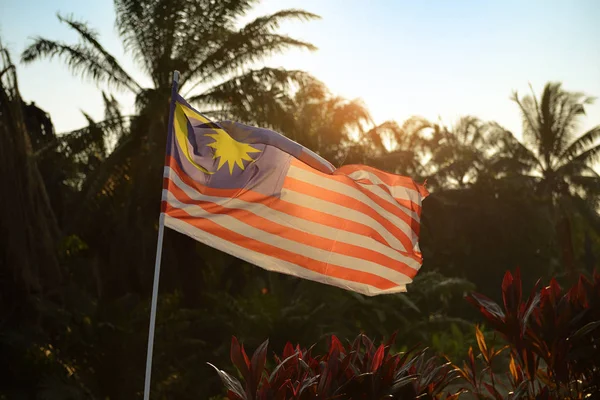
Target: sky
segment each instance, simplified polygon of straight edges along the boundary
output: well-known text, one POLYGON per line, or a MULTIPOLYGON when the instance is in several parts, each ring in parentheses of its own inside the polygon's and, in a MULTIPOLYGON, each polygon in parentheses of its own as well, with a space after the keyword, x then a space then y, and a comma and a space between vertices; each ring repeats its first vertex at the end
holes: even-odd
MULTIPOLYGON (((267 65, 307 71, 325 83, 334 94, 350 99, 362 99, 377 124, 392 119, 401 122, 415 115, 452 124, 461 116, 469 115, 498 122, 519 136, 521 123, 518 107, 510 99, 511 93, 530 94, 529 83, 538 95, 547 81, 561 81, 565 88, 600 98, 600 0, 490 0, 486 1, 446 0, 265 0, 247 16, 247 20, 285 8, 299 8, 321 15, 318 21, 288 23, 280 31, 318 46, 317 52, 293 51, 266 60, 267 65)), ((143 85, 150 83, 124 51, 114 28, 114 11, 112 0, 0 0, 0 36, 15 60, 35 35, 74 43, 77 37, 56 19, 56 13, 71 14, 90 23, 101 34, 101 41, 143 85)), ((96 86, 75 76, 58 59, 17 66, 22 97, 49 112, 59 133, 85 126, 82 110, 100 120, 103 108, 101 94, 96 86)), ((600 123, 600 100, 587 109, 587 116, 581 127, 582 132, 600 123)), ((132 110, 133 96, 117 94, 126 110, 132 110)))

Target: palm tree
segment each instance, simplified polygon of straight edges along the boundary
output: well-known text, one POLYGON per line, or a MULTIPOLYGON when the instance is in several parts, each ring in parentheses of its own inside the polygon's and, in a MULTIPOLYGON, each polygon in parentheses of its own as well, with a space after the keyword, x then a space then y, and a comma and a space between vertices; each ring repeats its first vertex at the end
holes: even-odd
POLYGON ((40 132, 49 127, 31 118, 31 108, 25 105, 20 96, 16 71, 9 54, 0 41, 0 176, 4 186, 8 189, 0 200, 0 230, 7 233, 0 247, 0 275, 8 279, 2 281, 7 287, 0 286, 0 290, 7 295, 0 300, 0 307, 10 304, 10 309, 4 309, 3 314, 8 316, 20 310, 13 305, 29 303, 31 293, 42 298, 57 295, 56 291, 62 282, 62 275, 55 252, 59 230, 42 178, 33 154, 33 138, 42 136, 40 132))
POLYGON ((422 163, 421 174, 426 177, 430 186, 434 188, 452 188, 463 189, 474 183, 483 174, 489 169, 489 165, 496 143, 488 128, 489 125, 474 117, 468 116, 459 119, 451 128, 438 123, 430 122, 420 117, 413 117, 406 121, 404 125, 405 136, 412 139, 407 143, 415 149, 415 159, 422 163))
POLYGON ((582 214, 587 221, 600 228, 597 210, 600 198, 600 176, 593 167, 600 150, 600 124, 579 136, 576 133, 580 119, 585 113, 585 105, 592 103, 594 99, 579 93, 563 90, 561 83, 546 83, 539 101, 534 94, 520 98, 515 91, 512 98, 520 108, 523 122, 523 144, 510 133, 496 126, 497 132, 504 142, 503 155, 505 172, 516 171, 523 172, 533 184, 538 194, 547 201, 554 214, 559 242, 562 248, 564 264, 573 271, 574 265, 574 258, 571 234, 571 219, 575 212, 582 214))
MULTIPOLYGON (((90 127, 113 133, 114 150, 103 159, 100 167, 88 170, 81 185, 80 196, 72 203, 81 205, 70 213, 70 228, 98 246, 114 282, 115 295, 124 292, 122 275, 128 273, 138 291, 150 282, 150 274, 131 266, 151 264, 156 216, 158 212, 161 170, 166 136, 167 114, 172 70, 181 72, 180 90, 188 94, 188 99, 209 113, 232 116, 244 122, 260 121, 271 116, 266 110, 276 109, 282 97, 292 84, 310 79, 306 73, 272 68, 252 68, 259 61, 272 54, 292 48, 315 50, 313 45, 275 32, 281 23, 293 19, 308 20, 318 18, 314 14, 300 10, 283 10, 267 16, 256 18, 239 29, 238 21, 258 0, 226 0, 222 1, 200 0, 115 0, 116 27, 126 49, 140 68, 151 79, 152 87, 143 87, 100 45, 98 34, 83 22, 59 15, 59 19, 79 35, 80 43, 70 44, 38 37, 22 54, 22 61, 28 63, 39 59, 59 57, 75 73, 111 88, 133 92, 136 97, 136 115, 130 119, 126 130, 114 123, 125 117, 114 111, 119 108, 112 103, 109 121, 95 122, 90 120, 90 127), (254 113, 252 108, 260 103, 260 109, 254 113)), ((180 259, 177 265, 186 265, 180 259)))
MULTIPOLYGON (((124 296, 148 296, 152 280, 151 269, 156 243, 156 224, 159 211, 162 169, 166 137, 172 71, 177 70, 181 72, 180 92, 208 114, 223 115, 248 123, 261 122, 271 117, 286 100, 288 90, 292 85, 310 80, 306 73, 273 68, 259 68, 256 64, 272 54, 292 48, 315 50, 311 44, 277 33, 280 24, 292 19, 308 20, 318 18, 313 14, 299 10, 285 10, 253 20, 239 28, 240 19, 259 1, 255 0, 115 0, 117 30, 127 51, 153 84, 148 88, 138 83, 100 43, 98 34, 83 22, 59 15, 59 19, 79 35, 79 43, 71 44, 38 37, 22 54, 22 60, 27 63, 40 59, 60 58, 75 73, 110 89, 128 91, 136 95, 136 111, 133 117, 123 116, 112 96, 105 96, 105 121, 94 121, 89 117, 87 128, 59 137, 58 147, 76 161, 73 169, 79 173, 71 183, 77 190, 65 222, 65 231, 82 237, 92 252, 89 263, 98 271, 98 314, 102 315, 124 296)), ((194 250, 197 242, 167 230, 164 245, 162 287, 167 289, 175 287, 182 290, 184 307, 201 307, 205 278, 218 258, 194 250)), ((138 382, 120 379, 129 370, 135 370, 144 352, 143 345, 130 346, 124 353, 120 340, 113 340, 107 347, 97 364, 103 381, 116 382, 106 389, 106 396, 117 398, 131 397, 139 387, 138 382)))
POLYGON ((306 20, 319 18, 313 14, 299 10, 285 10, 253 20, 241 28, 236 28, 236 23, 258 0, 233 1, 187 0, 163 1, 115 0, 116 24, 124 45, 142 71, 148 75, 153 84, 149 89, 141 86, 99 42, 98 34, 85 23, 69 17, 57 16, 79 35, 80 42, 73 45, 39 37, 22 53, 22 62, 29 63, 42 58, 61 57, 72 71, 99 84, 132 92, 136 95, 137 117, 132 123, 130 138, 121 140, 111 157, 120 161, 110 160, 109 165, 122 165, 128 154, 150 153, 160 160, 164 147, 168 99, 170 95, 172 70, 179 70, 182 78, 179 84, 180 90, 197 91, 200 86, 203 90, 198 94, 189 96, 189 100, 207 108, 206 112, 228 114, 247 122, 254 122, 252 112, 243 114, 236 105, 242 103, 246 106, 278 101, 274 96, 268 96, 276 87, 285 92, 292 83, 309 78, 304 72, 269 68, 251 69, 252 65, 270 55, 291 48, 316 49, 313 45, 275 32, 282 22, 292 19, 306 20))
POLYGON ((73 71, 98 83, 103 83, 136 93, 138 105, 143 105, 160 93, 164 100, 170 92, 172 70, 180 70, 182 77, 179 86, 181 90, 201 86, 205 88, 201 96, 196 97, 226 110, 229 103, 228 96, 252 95, 249 90, 260 90, 274 81, 288 82, 298 76, 297 72, 269 68, 251 69, 250 65, 270 55, 291 48, 316 49, 312 44, 273 32, 282 22, 292 19, 306 20, 319 18, 313 14, 299 10, 284 10, 268 16, 260 17, 240 28, 235 27, 237 20, 251 9, 256 0, 236 1, 178 0, 174 1, 154 0, 150 1, 128 0, 115 0, 116 24, 124 45, 142 71, 148 75, 154 86, 150 88, 143 88, 100 44, 98 34, 85 23, 58 14, 58 19, 77 32, 80 38, 80 43, 72 45, 39 37, 22 53, 22 61, 28 63, 41 58, 61 57, 73 71), (253 85, 258 80, 262 85, 253 85), (235 88, 241 92, 234 93, 235 88))
POLYGON ((421 130, 430 125, 429 121, 419 118, 410 118, 401 125, 391 119, 369 129, 360 136, 357 144, 349 149, 348 153, 347 162, 367 164, 392 173, 409 176, 415 179, 422 180, 425 175, 425 169, 421 160, 424 150, 425 142, 421 136, 421 130))
MULTIPOLYGON (((351 146, 362 146, 361 139, 365 138, 367 129, 372 123, 371 116, 363 103, 358 100, 349 100, 331 94, 323 83, 308 75, 296 77, 297 86, 293 96, 290 96, 286 89, 278 85, 272 85, 269 91, 265 91, 262 98, 252 98, 252 103, 246 97, 238 96, 238 100, 230 101, 229 115, 238 115, 244 120, 263 126, 269 127, 287 136, 338 165, 346 159, 351 146)), ((206 96, 201 95, 192 99, 204 101, 206 96)), ((227 113, 220 112, 222 117, 227 117, 227 113)))
POLYGON ((293 98, 284 109, 281 131, 304 146, 316 152, 337 165, 344 163, 350 147, 357 144, 357 140, 365 133, 365 128, 372 123, 371 116, 365 106, 358 100, 350 101, 331 94, 321 82, 312 81, 302 85, 293 98))

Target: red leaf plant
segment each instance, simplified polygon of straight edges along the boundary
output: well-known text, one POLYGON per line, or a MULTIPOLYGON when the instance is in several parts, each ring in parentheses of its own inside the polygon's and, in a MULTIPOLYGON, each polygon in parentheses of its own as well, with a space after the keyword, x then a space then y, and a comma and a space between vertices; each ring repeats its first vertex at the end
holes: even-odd
POLYGON ((514 274, 509 271, 505 274, 502 286, 503 308, 482 294, 470 294, 466 299, 477 308, 490 326, 506 340, 510 349, 510 360, 507 380, 509 387, 499 384, 492 371, 492 361, 499 353, 488 349, 480 329, 476 328, 477 341, 486 374, 475 375, 478 370, 471 350, 469 356, 470 362, 458 371, 479 398, 503 399, 498 388, 507 394, 507 398, 550 399, 592 399, 600 393, 600 276, 596 271, 591 279, 581 276, 578 282, 568 290, 563 290, 555 279, 551 279, 549 285, 538 291, 538 282, 528 297, 523 298, 521 277, 518 268, 514 274))
POLYGON ((393 354, 390 349, 395 340, 395 335, 388 341, 377 346, 367 336, 359 335, 354 341, 345 345, 335 336, 331 337, 328 351, 324 354, 313 354, 313 348, 306 350, 288 343, 280 356, 274 354, 274 368, 270 370, 264 366, 267 349, 267 342, 263 343, 255 352, 250 360, 236 338, 232 338, 231 353, 231 360, 241 375, 242 381, 214 367, 228 391, 227 398, 231 400, 260 400, 351 399, 355 400, 388 399, 452 399, 458 396, 448 396, 442 392, 458 376, 449 363, 440 363, 440 358, 427 356, 425 350, 393 354))

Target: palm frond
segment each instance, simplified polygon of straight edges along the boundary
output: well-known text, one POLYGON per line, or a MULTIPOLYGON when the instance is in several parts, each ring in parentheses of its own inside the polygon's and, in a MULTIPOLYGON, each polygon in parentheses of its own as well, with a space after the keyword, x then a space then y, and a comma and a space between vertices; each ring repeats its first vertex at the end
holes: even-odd
MULTIPOLYGON (((523 127, 523 133, 524 139, 534 145, 539 145, 538 134, 538 126, 536 122, 538 112, 537 111, 534 100, 530 97, 526 97, 521 101, 516 90, 511 98, 518 106, 521 112, 523 127)), ((538 152, 541 153, 541 149, 538 147, 538 152)))
MULTIPOLYGON (((210 19, 214 19, 218 21, 224 21, 229 24, 233 23, 240 17, 244 15, 255 5, 260 1, 258 0, 222 0, 218 2, 206 2, 209 3, 206 7, 208 11, 206 16, 210 19)), ((197 1, 190 1, 193 3, 197 3, 197 1)))
POLYGON ((146 16, 150 5, 146 2, 139 0, 114 0, 114 4, 116 15, 116 24, 117 30, 122 39, 126 51, 130 53, 146 73, 152 73, 152 60, 150 35, 147 34, 148 30, 153 29, 153 26, 146 16))
POLYGON ((332 118, 330 126, 333 129, 341 131, 349 129, 355 129, 361 133, 363 130, 363 124, 368 123, 372 123, 372 118, 365 105, 361 100, 354 100, 332 106, 332 118))
POLYGON ((276 29, 280 27, 281 22, 287 21, 291 19, 297 19, 303 21, 307 21, 315 19, 320 19, 319 15, 298 9, 285 9, 267 16, 258 17, 253 21, 247 24, 242 30, 247 32, 253 31, 258 32, 267 30, 276 29))
POLYGON ((397 146, 397 138, 403 137, 404 133, 396 121, 386 121, 385 122, 366 131, 361 139, 368 146, 373 148, 377 151, 384 153, 388 151, 383 142, 384 138, 390 141, 395 141, 397 146))
POLYGON ((221 75, 232 72, 243 66, 257 61, 291 48, 304 48, 312 51, 317 49, 312 44, 283 35, 269 34, 259 34, 255 37, 237 37, 233 39, 207 58, 199 67, 190 74, 184 83, 197 78, 198 72, 203 72, 200 78, 200 82, 213 79, 221 75))
POLYGON ((230 33, 222 44, 200 61, 186 76, 182 82, 182 86, 197 79, 202 82, 233 71, 240 67, 257 61, 291 48, 301 48, 313 51, 317 48, 312 44, 283 35, 273 34, 272 30, 278 27, 283 20, 296 19, 305 20, 318 18, 318 15, 298 10, 284 10, 268 16, 260 17, 249 23, 239 31, 230 33))
POLYGON ((578 117, 586 113, 580 98, 584 95, 573 93, 561 93, 561 96, 560 106, 556 107, 555 114, 556 114, 555 121, 556 123, 554 128, 557 132, 557 145, 555 146, 554 153, 559 157, 556 157, 560 160, 560 154, 564 152, 569 145, 573 140, 574 133, 578 126, 578 117))
POLYGON ((223 43, 235 30, 235 20, 248 11, 257 1, 224 0, 220 1, 176 0, 153 0, 149 1, 131 0, 115 0, 115 8, 117 15, 117 29, 124 42, 126 49, 151 77, 157 87, 169 86, 169 73, 175 69, 179 70, 186 79, 195 68, 212 53, 221 47, 223 43))
POLYGON ((123 81, 121 77, 114 74, 112 69, 97 53, 88 47, 80 44, 76 45, 68 45, 64 43, 58 42, 38 37, 34 39, 34 42, 22 53, 22 62, 26 63, 30 63, 39 59, 44 58, 52 59, 55 57, 63 58, 68 67, 75 73, 96 82, 105 82, 118 88, 123 88, 130 89, 128 82, 123 81))
POLYGON ((422 117, 418 116, 413 116, 406 120, 402 125, 402 131, 412 136, 421 135, 425 129, 434 129, 434 124, 422 117))
POLYGON ((597 161, 600 154, 600 144, 596 144, 596 145, 578 154, 565 163, 557 169, 557 173, 562 173, 573 170, 573 168, 577 168, 581 170, 589 167, 589 165, 597 161))
POLYGON ((600 196, 600 177, 596 176, 586 176, 579 175, 570 177, 569 181, 574 185, 584 190, 586 196, 596 197, 600 196))
POLYGON ((475 117, 471 116, 466 116, 459 119, 458 123, 454 126, 452 130, 459 140, 460 142, 474 146, 481 145, 484 140, 483 135, 483 129, 485 126, 482 121, 475 117))
POLYGON ((100 205, 102 200, 112 198, 116 191, 118 186, 126 177, 126 172, 128 168, 129 159, 136 150, 136 143, 131 135, 125 138, 112 152, 105 160, 100 167, 91 172, 86 178, 80 191, 79 199, 75 203, 79 206, 71 212, 72 216, 70 223, 74 225, 85 226, 86 220, 83 216, 87 215, 88 211, 101 209, 100 205))
POLYGON ((106 128, 109 134, 108 141, 112 142, 111 145, 127 134, 126 124, 127 119, 123 117, 119 104, 113 96, 109 96, 103 92, 104 112, 104 119, 107 123, 106 128))
POLYGON ((68 157, 73 157, 77 154, 93 147, 93 141, 98 140, 90 134, 90 124, 103 131, 109 131, 113 126, 125 124, 131 118, 127 116, 116 116, 96 123, 88 114, 83 113, 89 125, 83 128, 61 134, 48 143, 43 147, 40 148, 33 154, 36 159, 44 158, 49 153, 57 150, 63 153, 68 157))
POLYGON ((516 160, 519 165, 526 166, 530 170, 538 167, 543 169, 543 166, 537 156, 527 147, 514 136, 514 134, 496 123, 489 123, 490 133, 493 138, 492 140, 500 146, 496 154, 496 158, 502 158, 516 160))
POLYGON ((600 139, 600 125, 591 129, 578 138, 569 145, 560 156, 560 160, 568 160, 572 159, 591 145, 598 142, 598 139, 600 139))
POLYGON ((555 149, 559 140, 555 126, 555 116, 557 109, 557 104, 560 100, 562 91, 560 83, 549 82, 544 87, 539 104, 534 94, 532 94, 533 98, 536 102, 536 106, 538 117, 537 123, 538 127, 538 138, 541 149, 540 155, 543 156, 548 167, 552 168, 552 157, 555 153, 555 149))
POLYGON ((76 31, 77 31, 84 43, 88 44, 104 59, 104 63, 109 66, 113 74, 119 77, 122 82, 126 83, 129 88, 134 92, 142 88, 125 70, 124 70, 113 56, 105 50, 98 40, 98 33, 90 28, 87 23, 75 20, 73 17, 65 17, 59 14, 57 14, 58 19, 76 31))
POLYGON ((578 196, 573 196, 571 200, 577 212, 583 216, 586 223, 598 234, 600 234, 600 216, 597 211, 598 201, 598 197, 594 198, 589 197, 585 198, 578 196))
POLYGON ((251 70, 241 76, 235 77, 212 88, 200 95, 191 97, 189 101, 202 107, 210 107, 214 111, 225 111, 231 117, 236 117, 247 123, 260 123, 279 128, 286 128, 286 122, 281 118, 287 119, 290 115, 285 108, 289 100, 289 89, 295 84, 300 85, 310 82, 314 79, 307 72, 270 68, 263 68, 258 70, 251 70))

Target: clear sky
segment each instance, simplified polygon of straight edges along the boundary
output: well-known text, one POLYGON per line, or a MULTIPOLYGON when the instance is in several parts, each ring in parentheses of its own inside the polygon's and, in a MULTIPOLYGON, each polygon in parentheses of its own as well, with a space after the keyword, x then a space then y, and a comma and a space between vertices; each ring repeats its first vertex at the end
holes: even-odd
MULTIPOLYGON (((269 65, 306 70, 327 84, 334 93, 349 98, 362 98, 377 122, 393 119, 401 122, 414 114, 451 123, 463 115, 474 115, 486 120, 495 120, 518 134, 520 130, 520 118, 516 105, 508 99, 514 89, 526 95, 529 82, 538 94, 547 81, 563 81, 565 88, 600 97, 600 0, 496 0, 492 1, 338 0, 265 0, 248 18, 286 8, 302 8, 322 16, 322 20, 285 25, 282 31, 311 42, 320 48, 317 52, 291 52, 268 61, 269 65)), ((99 31, 104 44, 140 82, 147 83, 123 51, 114 28, 113 3, 109 0, 0 0, 0 34, 16 59, 34 34, 73 42, 76 37, 56 20, 56 11, 83 18, 99 31)), ((19 67, 20 88, 26 101, 33 101, 50 113, 59 132, 77 128, 86 124, 78 111, 83 110, 98 118, 102 115, 101 96, 94 84, 86 83, 71 75, 65 66, 57 60, 19 67)), ((600 124, 600 99, 589 111, 581 130, 600 124)), ((121 96, 122 102, 131 104, 132 98, 121 96)))

